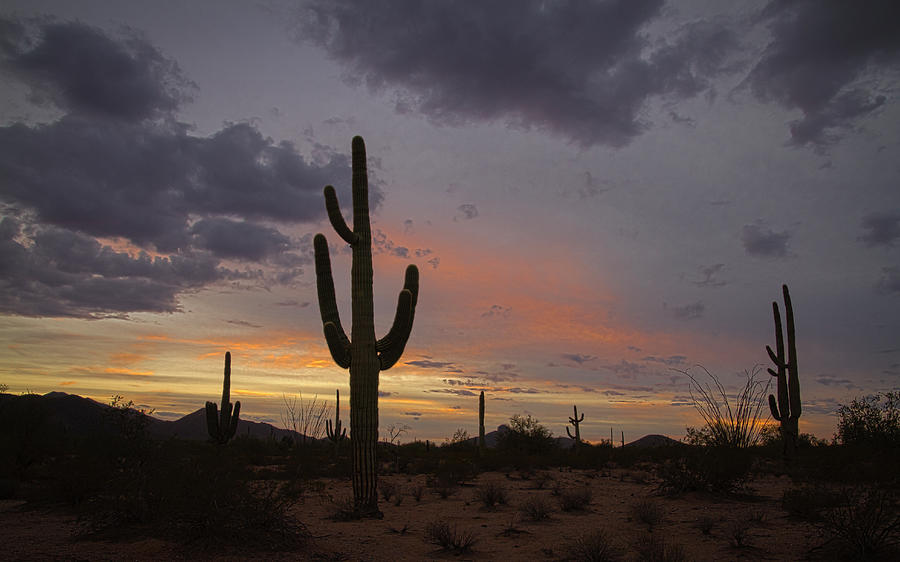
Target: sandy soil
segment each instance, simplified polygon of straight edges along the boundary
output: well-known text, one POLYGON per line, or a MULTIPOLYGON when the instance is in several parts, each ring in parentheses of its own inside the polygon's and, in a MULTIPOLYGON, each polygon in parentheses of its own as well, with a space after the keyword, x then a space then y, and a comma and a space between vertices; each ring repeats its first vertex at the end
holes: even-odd
POLYGON ((639 559, 638 550, 655 536, 682 547, 689 560, 798 560, 823 541, 811 525, 789 518, 780 505, 781 492, 792 484, 787 478, 763 477, 752 482, 750 495, 733 498, 716 498, 696 493, 667 498, 654 494, 655 483, 649 473, 636 470, 546 470, 524 478, 519 473, 483 473, 444 500, 426 486, 426 476, 386 476, 381 479, 399 486, 403 498, 397 506, 394 500, 380 502, 385 519, 342 522, 332 521, 336 500, 351 496, 349 481, 325 479, 310 482, 301 502, 293 508, 297 518, 306 524, 313 538, 306 551, 290 553, 259 553, 207 556, 155 538, 110 542, 76 538, 76 518, 62 510, 24 510, 20 502, 0 502, 0 542, 5 560, 108 560, 236 559, 295 560, 557 560, 566 558, 569 546, 581 535, 599 529, 605 530, 626 561, 639 559), (444 551, 423 539, 427 523, 442 520, 462 531, 472 532, 477 541, 471 551, 460 554, 444 551), (562 489, 589 487, 594 496, 586 511, 562 512, 552 489, 556 481, 562 489), (509 493, 509 502, 489 511, 475 497, 476 487, 490 481, 501 483, 509 493), (544 496, 553 508, 549 520, 534 522, 518 509, 529 496, 544 496), (633 506, 641 500, 656 502, 662 508, 663 518, 652 530, 633 515, 633 506), (698 520, 711 517, 715 524, 707 535, 698 528, 698 520), (421 485, 425 491, 417 502, 411 492, 421 485), (537 488, 541 473, 549 477, 541 490, 537 488))

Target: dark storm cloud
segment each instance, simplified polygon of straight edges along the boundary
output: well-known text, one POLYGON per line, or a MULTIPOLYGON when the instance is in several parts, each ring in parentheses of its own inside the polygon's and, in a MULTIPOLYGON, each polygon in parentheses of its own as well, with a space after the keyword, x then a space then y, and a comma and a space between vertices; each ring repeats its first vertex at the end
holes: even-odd
POLYGON ((173 312, 178 310, 177 295, 186 290, 196 289, 213 282, 232 278, 241 275, 218 266, 218 260, 206 254, 187 256, 152 257, 142 252, 135 257, 102 245, 91 237, 54 227, 33 227, 28 245, 19 241, 26 234, 21 223, 7 216, 0 223, 0 310, 8 313, 30 316, 99 317, 137 312, 173 312))
POLYGON ((291 246, 289 238, 272 228, 252 223, 222 218, 201 219, 191 227, 191 233, 194 237, 193 246, 206 249, 221 257, 257 261, 262 260, 271 255, 282 253, 291 246))
POLYGON ((869 79, 879 70, 895 68, 900 52, 900 4, 894 0, 873 0, 865 2, 847 2, 843 0, 801 0, 795 1, 773 0, 762 12, 761 19, 768 23, 772 38, 761 59, 751 71, 748 81, 754 94, 761 100, 777 102, 788 108, 801 110, 804 117, 791 123, 791 143, 798 145, 812 144, 822 146, 839 139, 837 130, 852 127, 856 119, 871 113, 885 102, 886 97, 878 92, 884 85, 869 79))
POLYGON ((622 147, 643 130, 638 113, 652 96, 692 97, 708 88, 707 78, 725 70, 724 62, 737 46, 733 34, 724 28, 699 21, 682 27, 672 34, 672 42, 651 44, 641 29, 660 15, 663 0, 611 0, 602 2, 518 0, 500 0, 466 3, 403 1, 384 4, 353 0, 310 0, 303 13, 301 31, 303 38, 317 43, 348 68, 348 73, 373 90, 393 90, 399 113, 418 112, 441 124, 502 120, 516 126, 542 128, 584 146, 600 144, 622 147))
POLYGON ((134 33, 117 40, 106 35, 102 30, 76 22, 41 22, 29 30, 18 22, 0 20, 0 50, 4 56, 3 66, 32 89, 32 101, 52 103, 68 112, 90 114, 132 120, 139 120, 174 111, 188 97, 183 90, 190 84, 181 74, 177 64, 164 56, 152 45, 134 33))
POLYGON ((791 235, 788 231, 780 232, 776 232, 760 224, 752 224, 743 226, 741 239, 747 253, 754 256, 765 257, 774 257, 779 258, 788 256, 788 243, 791 235))
POLYGON ((896 240, 900 239, 900 211, 893 211, 891 212, 876 212, 863 217, 862 226, 866 232, 859 239, 869 247, 882 246, 892 247, 896 240))
MULTIPOLYGON (((30 283, 8 267, 0 280, 13 291, 3 298, 2 310, 15 314, 49 316, 92 316, 143 311, 168 312, 178 310, 177 295, 226 279, 252 279, 265 285, 294 283, 310 256, 292 251, 309 244, 282 234, 273 224, 318 221, 324 214, 321 189, 328 182, 336 186, 345 205, 349 203, 350 158, 318 144, 310 160, 301 156, 290 142, 274 142, 247 123, 230 123, 208 137, 190 135, 188 126, 177 121, 175 112, 188 97, 183 90, 190 85, 174 63, 135 33, 115 38, 80 22, 0 21, 0 72, 29 86, 33 100, 56 105, 64 114, 58 120, 44 124, 13 123, 0 128, 0 201, 5 213, 22 217, 18 238, 5 237, 3 252, 33 274, 37 281, 30 283), (219 267, 221 259, 233 259, 265 265, 270 272, 239 273, 219 267), (121 239, 142 251, 137 257, 111 249, 91 237, 121 239), (151 258, 145 251, 170 255, 151 258)), ((374 207, 382 199, 377 180, 371 189, 374 207)))

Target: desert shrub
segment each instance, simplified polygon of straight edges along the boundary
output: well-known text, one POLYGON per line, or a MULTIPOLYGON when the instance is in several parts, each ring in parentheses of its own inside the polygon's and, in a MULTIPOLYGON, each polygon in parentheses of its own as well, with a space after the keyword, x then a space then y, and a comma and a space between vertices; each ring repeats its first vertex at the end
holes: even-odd
POLYGON ((565 548, 566 555, 569 560, 588 562, 610 562, 622 559, 621 551, 610 538, 609 534, 602 530, 596 530, 585 534, 576 539, 565 548))
POLYGON ((421 485, 415 485, 410 490, 410 495, 417 501, 415 502, 420 502, 425 488, 421 485))
POLYGON ((506 504, 508 500, 508 496, 506 488, 501 484, 497 482, 486 482, 477 487, 474 493, 475 498, 483 504, 487 509, 492 509, 498 504, 506 504))
POLYGON ((551 475, 545 472, 541 472, 535 477, 534 482, 534 488, 540 490, 545 488, 549 484, 555 484, 555 481, 551 475))
POLYGON ((845 445, 873 445, 879 447, 889 446, 894 447, 900 446, 900 391, 890 391, 852 400, 849 405, 840 405, 838 409, 838 431, 836 438, 845 445))
POLYGON ((657 471, 657 475, 661 480, 657 487, 658 492, 673 495, 691 491, 705 491, 717 494, 727 494, 742 489, 749 481, 753 458, 746 449, 721 448, 705 447, 686 452, 682 457, 666 461, 657 471))
POLYGON ((900 516, 895 497, 889 492, 872 488, 845 489, 842 505, 827 511, 824 516, 824 529, 830 536, 829 542, 848 556, 861 560, 888 558, 892 555, 896 555, 900 541, 900 516))
POLYGON ((664 511, 658 502, 647 499, 642 499, 632 505, 631 512, 632 516, 638 521, 647 525, 652 532, 653 527, 661 523, 664 517, 664 511))
POLYGON ((841 493, 829 489, 821 485, 805 485, 785 490, 782 495, 782 507, 792 516, 809 521, 820 521, 824 512, 841 504, 842 498, 841 493))
POLYGON ((521 512, 535 522, 542 521, 549 519, 552 509, 548 500, 542 496, 531 496, 524 501, 519 508, 521 512))
POLYGON ((161 536, 205 548, 227 548, 277 550, 292 550, 305 542, 307 533, 303 525, 287 512, 296 502, 296 494, 278 483, 250 482, 245 468, 230 457, 226 449, 205 444, 192 453, 184 455, 175 447, 157 447, 141 457, 113 465, 104 488, 84 502, 80 510, 81 529, 86 533, 133 533, 145 528, 161 536))
POLYGON ((583 511, 589 508, 592 498, 592 490, 588 487, 579 487, 581 488, 569 489, 560 492, 558 499, 561 510, 566 512, 577 511, 583 511))
POLYGON ((733 404, 726 390, 717 377, 704 368, 703 370, 714 386, 715 390, 708 383, 702 383, 688 371, 678 371, 688 377, 690 382, 689 390, 695 408, 704 420, 705 425, 698 429, 686 427, 686 441, 693 445, 742 448, 757 445, 765 421, 763 408, 770 383, 767 376, 764 381, 756 379, 761 369, 755 366, 751 371, 745 371, 746 381, 743 387, 736 395, 733 404))
POLYGON ((549 454, 555 446, 551 431, 530 415, 522 416, 517 414, 512 416, 506 430, 499 433, 496 447, 501 450, 512 451, 519 453, 538 455, 549 454))
POLYGON ((637 544, 635 549, 641 562, 685 562, 688 558, 682 545, 670 541, 659 535, 650 535, 649 539, 641 541, 637 544))
POLYGON ((743 548, 749 546, 748 542, 749 534, 749 524, 747 521, 735 520, 726 524, 725 531, 731 545, 735 548, 743 548))
POLYGON ((468 530, 460 531, 456 526, 452 526, 444 520, 438 520, 427 523, 424 532, 424 540, 440 547, 444 550, 451 551, 457 554, 468 552, 475 545, 477 541, 472 532, 468 530))

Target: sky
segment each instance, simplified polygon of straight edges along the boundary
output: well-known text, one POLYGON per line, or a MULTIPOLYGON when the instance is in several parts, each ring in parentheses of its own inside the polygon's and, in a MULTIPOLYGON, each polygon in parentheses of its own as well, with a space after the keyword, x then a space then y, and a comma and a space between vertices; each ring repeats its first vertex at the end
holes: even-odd
POLYGON ((478 393, 485 390, 487 431, 518 414, 531 414, 560 436, 575 404, 585 417, 580 434, 588 440, 659 433, 678 438, 701 421, 691 404, 687 371, 705 379, 705 368, 734 394, 751 371, 768 384, 766 345, 774 345, 772 306, 788 283, 794 306, 802 401, 801 431, 832 437, 839 403, 900 386, 900 9, 896 2, 662 0, 426 2, 227 0, 186 2, 5 0, 0 11, 0 380, 12 393, 66 391, 105 402, 117 394, 173 420, 220 396, 224 352, 232 352, 232 397, 242 401, 242 418, 281 424, 285 395, 331 401, 339 388, 346 418, 349 380, 327 353, 316 297, 311 238, 320 231, 328 238, 342 323, 350 327, 349 252, 327 221, 322 188, 332 183, 349 218, 350 140, 360 134, 367 143, 374 247, 376 333, 388 330, 407 264, 419 266, 420 289, 413 333, 399 363, 380 375, 380 428, 407 428, 403 438, 442 440, 461 428, 476 434, 478 393))

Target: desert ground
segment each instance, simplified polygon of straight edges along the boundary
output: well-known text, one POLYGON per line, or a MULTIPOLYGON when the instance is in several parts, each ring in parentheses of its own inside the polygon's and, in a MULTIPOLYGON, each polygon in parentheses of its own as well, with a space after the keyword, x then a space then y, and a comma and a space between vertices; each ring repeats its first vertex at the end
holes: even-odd
POLYGON ((483 473, 449 491, 447 498, 440 497, 427 475, 390 475, 380 478, 381 488, 397 488, 397 494, 380 502, 384 519, 335 521, 336 504, 351 496, 349 479, 319 478, 307 481, 290 514, 307 526, 310 537, 305 546, 288 552, 249 551, 232 548, 210 551, 150 537, 96 537, 80 535, 77 515, 60 506, 31 507, 18 500, 0 502, 0 535, 6 560, 161 560, 165 559, 370 560, 539 560, 592 559, 574 549, 580 537, 604 530, 613 551, 611 559, 638 560, 796 560, 809 557, 825 539, 815 525, 791 517, 781 506, 782 493, 793 485, 787 476, 760 475, 740 494, 725 497, 693 492, 668 497, 655 492, 657 481, 651 471, 639 468, 594 470, 564 469, 483 473), (459 535, 470 534, 475 542, 465 552, 444 549, 426 539, 426 527, 433 522, 444 522, 459 535), (478 493, 492 483, 507 492, 506 503, 487 508, 478 493), (561 498, 568 492, 582 493, 590 489, 590 502, 572 511, 561 510, 561 498), (550 510, 546 519, 536 521, 521 508, 533 497, 550 510))

